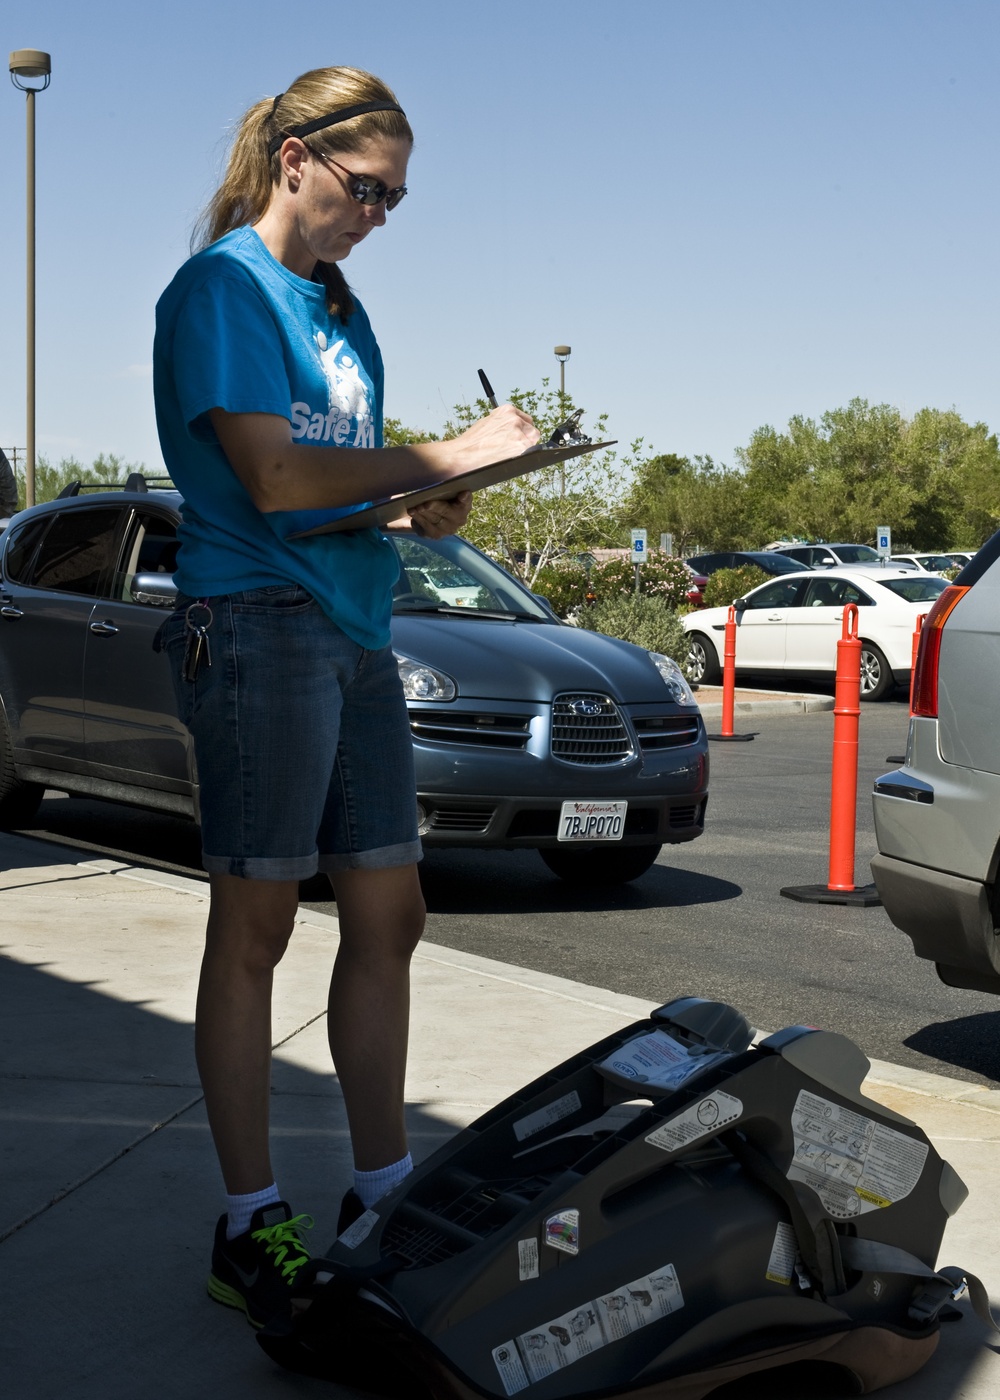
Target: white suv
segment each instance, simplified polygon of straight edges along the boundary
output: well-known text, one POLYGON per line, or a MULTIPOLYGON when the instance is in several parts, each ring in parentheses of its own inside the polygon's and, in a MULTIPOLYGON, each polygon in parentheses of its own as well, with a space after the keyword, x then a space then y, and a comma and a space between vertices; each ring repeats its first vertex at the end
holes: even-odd
POLYGON ((923 624, 913 689, 913 707, 904 766, 877 779, 873 802, 879 852, 871 865, 881 899, 892 922, 910 937, 917 955, 935 962, 941 980, 950 985, 1000 994, 1000 726, 997 722, 997 693, 1000 688, 1000 532, 996 533, 941 594, 923 624))

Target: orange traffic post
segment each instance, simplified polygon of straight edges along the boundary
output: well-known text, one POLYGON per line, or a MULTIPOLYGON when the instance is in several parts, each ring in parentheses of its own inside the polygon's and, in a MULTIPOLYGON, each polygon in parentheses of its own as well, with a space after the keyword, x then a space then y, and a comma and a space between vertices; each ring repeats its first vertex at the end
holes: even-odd
POLYGON ((861 640, 858 632, 859 612, 856 604, 849 604, 844 608, 841 637, 837 643, 837 656, 831 790, 828 884, 785 887, 780 892, 783 896, 802 902, 871 906, 881 904, 874 885, 856 886, 854 882, 860 704, 861 640))
POLYGON ((708 735, 709 740, 722 741, 751 741, 756 736, 752 733, 737 734, 734 731, 735 678, 737 627, 735 605, 730 605, 724 635, 723 693, 722 698, 722 724, 721 733, 708 735))

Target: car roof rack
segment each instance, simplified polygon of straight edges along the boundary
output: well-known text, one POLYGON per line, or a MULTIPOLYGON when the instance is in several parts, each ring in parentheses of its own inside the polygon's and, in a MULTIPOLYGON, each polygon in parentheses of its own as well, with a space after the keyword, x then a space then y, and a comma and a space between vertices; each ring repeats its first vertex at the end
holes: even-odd
POLYGON ((103 483, 99 482, 69 482, 59 493, 57 499, 74 497, 85 491, 110 491, 117 490, 130 491, 142 494, 148 493, 150 485, 163 483, 172 488, 173 482, 171 476, 148 477, 138 472, 134 472, 129 475, 124 483, 118 482, 103 483))

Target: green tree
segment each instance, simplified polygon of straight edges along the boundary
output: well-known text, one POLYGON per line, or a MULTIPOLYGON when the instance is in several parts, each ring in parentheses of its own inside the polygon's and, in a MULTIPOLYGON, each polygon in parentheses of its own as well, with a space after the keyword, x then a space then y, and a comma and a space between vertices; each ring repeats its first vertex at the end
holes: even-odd
POLYGON ((665 532, 673 534, 675 551, 685 554, 706 550, 745 548, 755 529, 751 519, 752 496, 743 473, 715 462, 706 455, 689 459, 670 454, 649 459, 638 466, 630 489, 626 495, 622 515, 626 523, 644 525, 653 537, 665 532))
POLYGON ((397 418, 385 417, 383 423, 383 438, 385 447, 404 446, 424 442, 439 440, 437 435, 430 432, 408 428, 397 418))
MULTIPOLYGON (((130 462, 114 454, 101 453, 88 468, 74 457, 63 458, 55 465, 44 454, 37 457, 35 471, 35 501, 39 503, 55 499, 65 487, 74 482, 94 486, 123 485, 131 473, 145 471, 144 463, 130 462)), ((25 507, 25 483, 23 471, 18 472, 18 510, 25 507)))
MULTIPOLYGON (((638 438, 621 458, 613 449, 584 454, 561 465, 539 469, 517 479, 481 490, 477 495, 474 511, 462 534, 531 585, 550 562, 564 552, 620 542, 621 527, 617 505, 643 445, 638 438)), ((533 418, 545 442, 559 422, 575 411, 574 403, 543 379, 541 390, 513 390, 509 399, 533 418)), ((457 435, 490 410, 486 400, 480 399, 474 403, 457 405, 443 435, 446 439, 457 435)), ((593 437, 600 442, 607 433, 607 415, 603 414, 587 427, 593 437)))

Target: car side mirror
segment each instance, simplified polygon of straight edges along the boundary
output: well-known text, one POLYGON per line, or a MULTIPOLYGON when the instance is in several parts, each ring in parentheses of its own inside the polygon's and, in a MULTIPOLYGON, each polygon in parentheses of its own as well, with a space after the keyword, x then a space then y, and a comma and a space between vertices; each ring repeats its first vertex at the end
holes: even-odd
POLYGON ((536 593, 530 595, 540 604, 545 608, 545 610, 557 620, 560 620, 551 601, 544 594, 536 593))
POLYGON ((739 612, 747 609, 749 605, 749 601, 747 597, 739 597, 733 601, 733 607, 739 612))
POLYGON ((132 601, 160 608, 173 608, 176 604, 178 591, 171 574, 150 573, 152 574, 135 574, 129 587, 129 591, 132 601))

